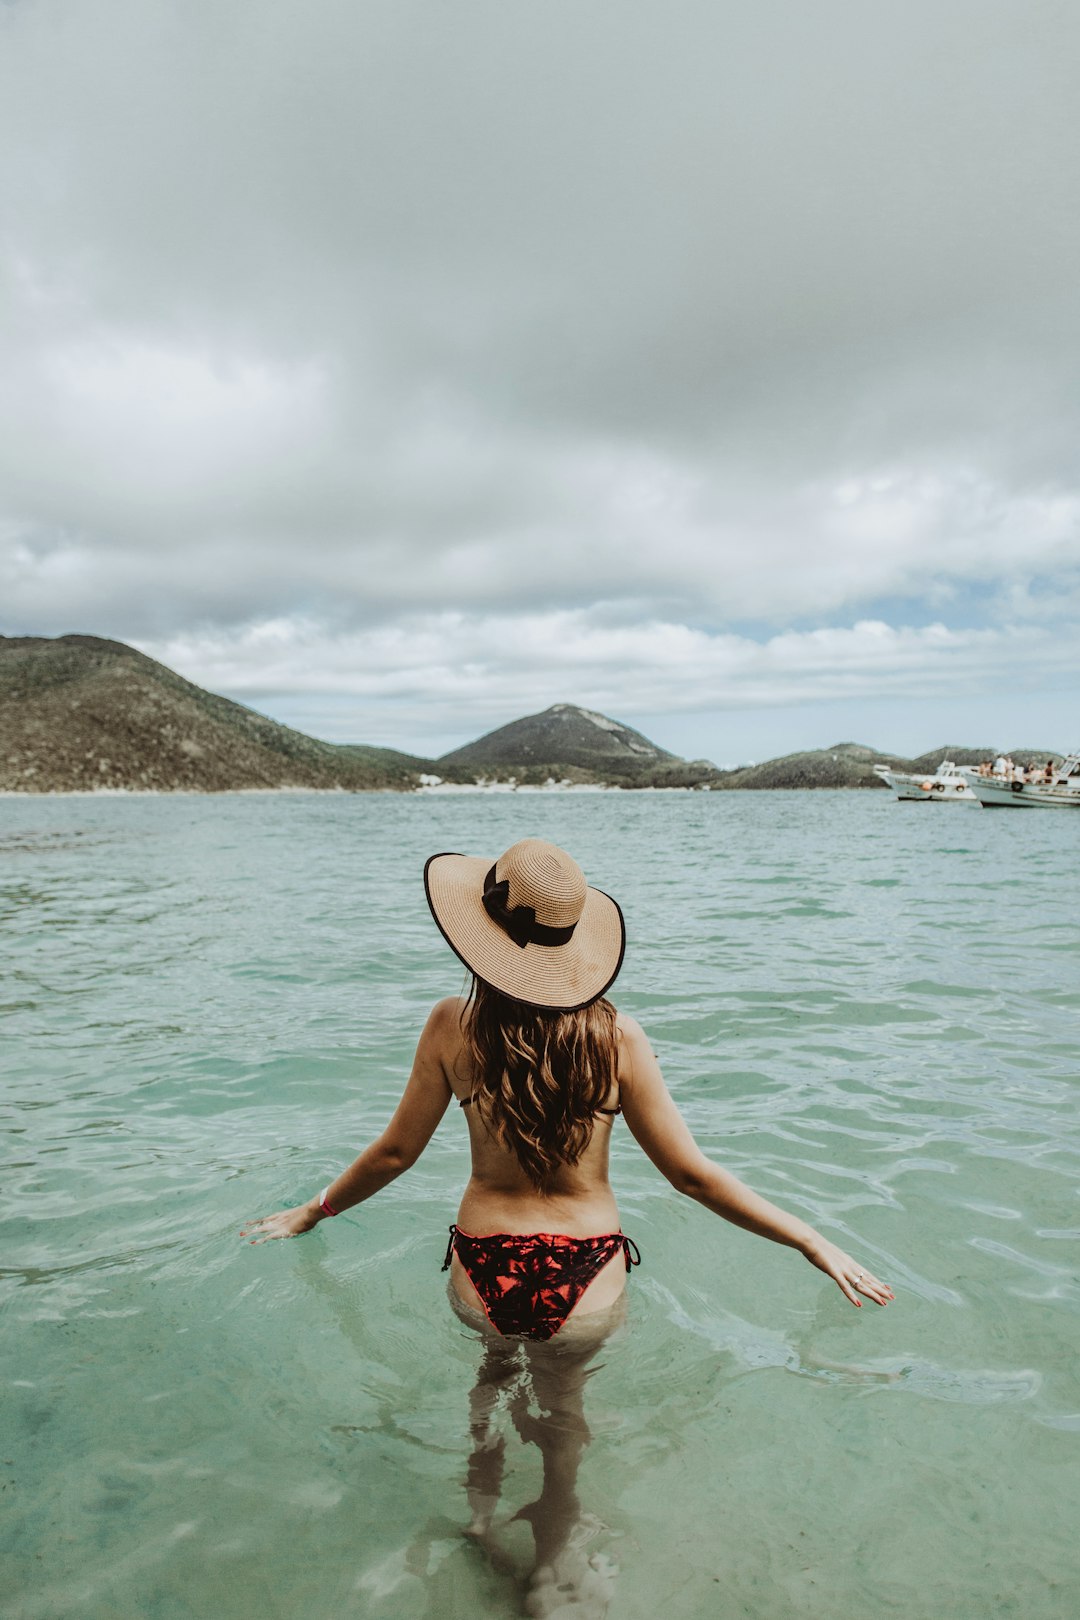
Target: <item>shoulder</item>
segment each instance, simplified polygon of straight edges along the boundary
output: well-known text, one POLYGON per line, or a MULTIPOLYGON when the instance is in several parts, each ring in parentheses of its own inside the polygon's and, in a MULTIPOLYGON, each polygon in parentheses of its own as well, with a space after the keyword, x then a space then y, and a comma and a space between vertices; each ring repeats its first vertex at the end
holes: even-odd
POLYGON ((619 1062, 619 1078, 621 1084, 630 1084, 636 1072, 640 1072, 646 1064, 655 1062, 649 1039, 639 1022, 629 1015, 618 1012, 616 1022, 619 1062))
POLYGON ((631 1016, 620 1011, 616 1013, 616 1031, 620 1044, 628 1044, 632 1045, 642 1042, 647 1044, 647 1038, 643 1029, 639 1022, 631 1016))
POLYGON ((461 1016, 466 1004, 463 997, 447 997, 435 1004, 429 1012, 417 1044, 415 1065, 421 1072, 437 1072, 450 1084, 449 1076, 456 1070, 463 1047, 461 1016))
POLYGON ((442 1039, 460 1039, 462 1017, 467 1006, 467 998, 460 996, 448 996, 435 1003, 428 1015, 424 1029, 425 1035, 442 1039))

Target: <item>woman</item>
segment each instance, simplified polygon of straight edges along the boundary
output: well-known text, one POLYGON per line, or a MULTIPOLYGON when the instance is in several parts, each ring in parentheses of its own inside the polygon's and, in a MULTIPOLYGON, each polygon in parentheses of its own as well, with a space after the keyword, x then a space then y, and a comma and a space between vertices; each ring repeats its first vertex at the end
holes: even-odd
POLYGON ((571 856, 549 843, 526 838, 495 861, 453 854, 432 856, 424 870, 428 902, 445 939, 473 974, 471 995, 439 1001, 427 1020, 402 1100, 384 1133, 315 1198, 252 1224, 253 1242, 296 1236, 373 1195, 416 1162, 452 1100, 465 1112, 471 1141, 472 1169, 446 1249, 452 1302, 487 1334, 488 1349, 472 1403, 474 1449, 469 1478, 474 1533, 487 1538, 502 1473, 502 1447, 490 1429, 499 1394, 511 1389, 527 1353, 529 1384, 548 1420, 540 1426, 523 1418, 520 1386, 510 1406, 520 1433, 540 1444, 546 1469, 541 1499, 527 1511, 538 1542, 534 1592, 571 1586, 581 1601, 590 1570, 574 1550, 584 1525, 574 1492, 578 1459, 588 1436, 580 1406, 586 1362, 614 1321, 637 1249, 622 1229, 608 1177, 608 1144, 619 1115, 671 1185, 729 1221, 796 1250, 833 1280, 854 1306, 864 1297, 884 1306, 893 1296, 888 1287, 799 1218, 780 1210, 702 1155, 670 1096, 645 1034, 604 997, 622 966, 625 938, 622 914, 615 900, 590 886, 571 856))

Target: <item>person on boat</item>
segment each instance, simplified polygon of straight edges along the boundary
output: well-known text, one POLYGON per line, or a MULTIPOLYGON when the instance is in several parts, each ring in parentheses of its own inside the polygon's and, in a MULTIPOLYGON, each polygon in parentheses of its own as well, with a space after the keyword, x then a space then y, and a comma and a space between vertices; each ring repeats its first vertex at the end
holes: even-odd
POLYGON ((999 754, 995 760, 993 766, 993 774, 1008 779, 1011 773, 1011 761, 1004 754, 999 754))
POLYGON ((1049 785, 1053 784, 1056 772, 1056 764, 1055 759, 1051 758, 1046 761, 1043 773, 1043 780, 1045 784, 1049 785))
POLYGON ((678 1111, 642 1027, 606 999, 623 961, 626 928, 617 901, 591 886, 571 856, 551 843, 527 837, 495 859, 443 853, 429 858, 424 873, 428 904, 446 941, 473 975, 470 995, 440 1000, 427 1017, 402 1099, 384 1132, 322 1190, 301 1205, 259 1218, 242 1234, 257 1242, 296 1237, 372 1197, 416 1162, 452 1102, 458 1105, 468 1127, 473 1165, 445 1248, 451 1304, 486 1340, 488 1352, 472 1399, 474 1451, 468 1474, 474 1534, 487 1538, 501 1477, 501 1453, 490 1432, 491 1415, 520 1349, 529 1353, 531 1388, 542 1391, 549 1422, 529 1432, 544 1452, 544 1487, 530 1513, 537 1545, 537 1583, 566 1574, 565 1558, 581 1519, 575 1495, 577 1463, 588 1436, 581 1407, 585 1363, 619 1318, 628 1272, 641 1259, 631 1236, 624 1233, 608 1175, 609 1139, 619 1117, 658 1169, 679 1192, 748 1231, 795 1250, 836 1283, 849 1304, 891 1301, 891 1288, 803 1220, 775 1206, 703 1154, 678 1111), (566 1344, 560 1361, 542 1354, 566 1344))

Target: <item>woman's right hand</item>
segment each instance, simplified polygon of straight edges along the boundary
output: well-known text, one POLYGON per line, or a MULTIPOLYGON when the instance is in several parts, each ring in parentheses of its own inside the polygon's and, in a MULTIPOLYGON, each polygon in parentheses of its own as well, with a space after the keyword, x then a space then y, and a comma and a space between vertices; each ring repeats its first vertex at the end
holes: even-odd
POLYGON ((895 1297, 891 1288, 862 1267, 848 1254, 816 1232, 812 1232, 812 1240, 802 1248, 805 1259, 834 1280, 853 1305, 861 1306, 862 1301, 856 1296, 860 1293, 881 1306, 888 1305, 895 1297))
POLYGON ((240 1236, 256 1243, 301 1235, 313 1229, 321 1220, 321 1210, 317 1201, 309 1201, 302 1205, 258 1219, 241 1230, 240 1236))

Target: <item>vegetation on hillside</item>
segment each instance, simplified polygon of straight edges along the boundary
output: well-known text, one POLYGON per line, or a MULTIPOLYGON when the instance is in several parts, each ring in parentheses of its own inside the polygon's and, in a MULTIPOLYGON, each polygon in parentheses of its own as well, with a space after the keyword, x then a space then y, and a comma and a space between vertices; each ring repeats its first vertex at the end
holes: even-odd
POLYGON ((73 635, 55 638, 0 638, 0 790, 33 792, 123 789, 218 791, 232 789, 295 787, 360 789, 415 786, 416 777, 390 760, 354 757, 198 687, 130 646, 96 637, 73 635))
MULTIPOLYGON (((882 788, 874 763, 930 774, 945 756, 969 764, 992 755, 993 749, 938 748, 911 760, 882 754, 862 744, 845 743, 724 771, 706 761, 683 761, 616 720, 567 703, 510 723, 436 760, 367 745, 336 745, 311 738, 226 698, 205 691, 128 645, 91 636, 71 635, 55 638, 0 638, 0 791, 45 792, 92 790, 217 791, 291 787, 356 791, 417 789, 425 776, 454 784, 507 782, 526 787, 558 783, 644 789, 882 788)), ((1045 760, 1053 750, 1012 750, 1017 760, 1045 760)))

